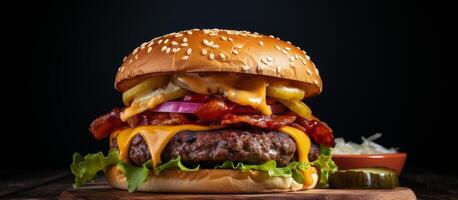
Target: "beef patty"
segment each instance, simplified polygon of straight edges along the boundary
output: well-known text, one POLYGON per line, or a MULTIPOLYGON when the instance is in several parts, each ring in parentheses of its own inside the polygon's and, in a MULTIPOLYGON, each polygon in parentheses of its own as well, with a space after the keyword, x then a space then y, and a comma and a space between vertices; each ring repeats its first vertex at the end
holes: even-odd
MULTIPOLYGON (((200 164, 204 166, 210 166, 223 163, 225 161, 243 162, 245 164, 260 164, 270 160, 275 160, 278 166, 285 166, 294 160, 296 149, 295 141, 288 135, 277 131, 265 130, 250 130, 228 129, 220 129, 222 130, 198 131, 182 131, 176 134, 169 142, 161 154, 161 158, 164 162, 180 156, 182 162, 186 164, 200 164)), ((133 138, 129 152, 129 159, 135 165, 140 166, 151 158, 147 145, 142 136, 138 135, 133 138)))

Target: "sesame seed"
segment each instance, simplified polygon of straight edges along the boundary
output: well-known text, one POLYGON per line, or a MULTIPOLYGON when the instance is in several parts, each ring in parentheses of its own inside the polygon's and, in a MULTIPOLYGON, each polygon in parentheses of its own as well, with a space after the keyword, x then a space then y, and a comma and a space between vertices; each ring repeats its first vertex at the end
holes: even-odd
POLYGON ((127 58, 126 55, 123 59, 123 61, 124 63, 127 58))
POLYGON ((220 53, 219 55, 222 60, 223 60, 227 57, 222 53, 220 53))
POLYGON ((161 49, 161 52, 165 51, 167 48, 167 46, 163 46, 161 49))
POLYGON ((187 31, 188 36, 189 35, 192 35, 192 31, 187 31))
POLYGON ((263 71, 262 67, 263 69, 262 65, 257 65, 256 71, 257 69, 258 72, 262 72, 263 71))
POLYGON ((212 60, 214 60, 215 57, 213 53, 210 53, 209 55, 209 59, 212 60))
POLYGON ((215 44, 211 46, 213 47, 211 48, 219 48, 219 45, 215 44))
POLYGON ((168 47, 166 50, 167 55, 169 52, 170 54, 171 48, 168 47))
POLYGON ((215 33, 210 33, 209 36, 213 36, 211 37, 216 36, 219 34, 215 33))
POLYGON ((152 50, 152 47, 148 47, 147 51, 148 55, 152 50))
POLYGON ((307 58, 305 59, 310 60, 310 56, 306 55, 304 56, 307 58))
POLYGON ((204 38, 203 43, 204 45, 212 47, 211 46, 213 45, 213 41, 209 41, 205 39, 204 38))
POLYGON ((250 67, 247 65, 243 65, 242 68, 245 72, 246 71, 250 70, 250 67))
POLYGON ((192 53, 192 49, 190 48, 188 48, 186 52, 187 55, 190 55, 192 53))
POLYGON ((177 45, 179 44, 175 41, 172 41, 171 44, 173 45, 177 45))
POLYGON ((281 48, 277 45, 276 44, 275 49, 276 49, 280 51, 281 51, 281 48))
POLYGON ((137 53, 134 57, 136 60, 138 59, 138 55, 137 53))
POLYGON ((281 70, 281 67, 279 66, 277 66, 276 69, 277 74, 279 74, 281 70))
POLYGON ((207 50, 206 49, 202 49, 201 54, 203 55, 207 55, 207 50))
POLYGON ((194 28, 196 29, 192 29, 192 31, 199 31, 201 29, 194 28))
POLYGON ((313 74, 312 73, 310 69, 306 69, 307 74, 309 75, 313 74))
POLYGON ((315 71, 317 75, 319 75, 319 71, 315 66, 315 71))
POLYGON ((181 43, 181 45, 179 46, 183 47, 187 47, 188 45, 188 43, 181 43))
POLYGON ((288 55, 287 51, 283 49, 284 50, 281 50, 282 53, 286 55, 288 55))
POLYGON ((294 55, 296 59, 300 59, 299 55, 296 54, 294 55))
POLYGON ((315 79, 312 81, 317 85, 318 85, 318 81, 315 79))
POLYGON ((242 44, 234 46, 238 49, 244 48, 243 47, 243 45, 242 44))
POLYGON ((182 37, 184 35, 180 33, 177 34, 175 34, 175 38, 182 37))
POLYGON ((239 52, 237 51, 239 50, 233 49, 232 52, 234 55, 238 55, 239 52))
POLYGON ((278 37, 276 37, 277 40, 282 40, 278 37))
POLYGON ((184 56, 180 58, 183 60, 188 60, 189 58, 189 56, 184 56))
POLYGON ((174 53, 178 52, 179 50, 180 52, 180 48, 173 48, 172 51, 174 53))
POLYGON ((167 44, 169 40, 170 39, 166 39, 164 42, 164 44, 167 44))
POLYGON ((158 42, 158 44, 161 44, 163 41, 161 38, 158 42))
POLYGON ((223 36, 222 35, 221 40, 226 41, 227 41, 227 37, 223 36))
POLYGON ((137 53, 139 48, 137 46, 136 50, 135 48, 132 54, 136 54, 137 53))
POLYGON ((267 56, 267 61, 270 62, 274 61, 273 60, 273 58, 269 56, 268 58, 267 56))
POLYGON ((125 69, 125 67, 121 67, 120 71, 123 72, 125 69))
POLYGON ((153 45, 154 43, 154 41, 152 41, 148 43, 147 47, 149 47, 153 45))
POLYGON ((265 44, 261 41, 258 42, 260 46, 263 46, 265 44))
POLYGON ((182 41, 183 42, 185 43, 189 41, 188 40, 185 36, 182 41))
POLYGON ((302 50, 301 49, 298 45, 297 48, 298 50, 302 50))
POLYGON ((306 64, 306 60, 305 59, 301 59, 302 62, 305 66, 306 64))
POLYGON ((266 59, 265 58, 261 58, 261 62, 267 65, 268 63, 266 59))
POLYGON ((272 35, 269 35, 269 37, 274 38, 276 38, 272 35))
POLYGON ((292 62, 296 59, 294 58, 296 57, 292 56, 288 59, 292 62))
POLYGON ((131 64, 133 61, 133 59, 130 59, 128 64, 131 64))
POLYGON ((140 49, 144 49, 147 43, 142 43, 142 46, 141 44, 140 49))
POLYGON ((291 44, 291 42, 290 41, 286 41, 286 43, 291 44))
POLYGON ((288 47, 283 48, 288 51, 290 51, 292 49, 288 47))
POLYGON ((228 38, 228 40, 232 42, 234 40, 232 38, 228 38))
POLYGON ((208 34, 210 31, 208 29, 204 29, 203 32, 204 34, 208 34))
POLYGON ((306 55, 307 54, 306 51, 302 50, 302 52, 306 55))

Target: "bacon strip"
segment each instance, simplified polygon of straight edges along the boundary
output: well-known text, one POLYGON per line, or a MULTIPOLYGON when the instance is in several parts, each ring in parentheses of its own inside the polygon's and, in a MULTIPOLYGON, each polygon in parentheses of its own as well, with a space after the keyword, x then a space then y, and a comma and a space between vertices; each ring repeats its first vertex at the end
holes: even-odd
POLYGON ((212 124, 231 125, 244 123, 261 128, 270 129, 274 129, 288 125, 296 128, 304 132, 311 137, 314 142, 328 147, 334 147, 335 143, 332 129, 325 123, 314 117, 307 119, 302 118, 291 112, 283 114, 267 116, 250 112, 243 113, 243 114, 235 112, 236 104, 225 101, 221 98, 195 95, 197 96, 189 96, 187 100, 195 100, 204 101, 204 103, 194 114, 168 113, 159 113, 150 111, 146 111, 130 118, 125 122, 121 122, 120 115, 123 109, 117 108, 102 116, 94 120, 91 124, 89 129, 96 139, 100 140, 108 136, 115 130, 125 127, 135 127, 143 125, 171 125, 194 124, 212 124))
POLYGON ((221 122, 222 125, 227 125, 241 123, 248 123, 248 124, 262 128, 270 129, 274 129, 293 123, 296 119, 296 115, 289 113, 288 114, 280 115, 273 115, 267 116, 258 114, 242 115, 229 114, 225 115, 222 121, 221 122))
POLYGON ((213 99, 201 105, 198 110, 194 113, 199 119, 199 122, 201 122, 220 121, 224 116, 228 114, 233 110, 236 105, 237 104, 229 104, 224 101, 225 100, 219 99, 213 99))
POLYGON ((110 135, 114 131, 118 129, 128 127, 133 128, 138 126, 147 125, 173 125, 192 124, 192 120, 191 122, 186 115, 178 113, 159 113, 148 111, 142 113, 129 118, 126 122, 122 122, 119 115, 122 109, 116 108, 108 113, 97 118, 91 123, 89 130, 98 141, 110 135))
POLYGON ((116 108, 112 110, 112 111, 97 118, 90 124, 90 126, 89 130, 97 140, 100 140, 108 136, 115 130, 125 125, 121 120, 120 118, 120 114, 122 111, 122 109, 116 108))
POLYGON ((188 119, 188 117, 183 114, 177 113, 160 113, 148 111, 146 111, 142 113, 134 116, 128 119, 127 122, 131 128, 144 125, 176 125, 189 124, 193 123, 188 119))
POLYGON ((333 147, 335 146, 335 142, 332 129, 325 123, 321 121, 320 122, 317 118, 311 119, 306 119, 299 117, 298 117, 295 122, 290 125, 303 131, 313 139, 315 143, 323 145, 329 147, 333 147))

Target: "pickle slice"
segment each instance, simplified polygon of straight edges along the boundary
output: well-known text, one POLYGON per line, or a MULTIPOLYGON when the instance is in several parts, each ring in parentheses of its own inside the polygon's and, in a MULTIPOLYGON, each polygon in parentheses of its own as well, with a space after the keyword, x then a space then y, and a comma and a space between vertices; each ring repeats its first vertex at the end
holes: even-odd
POLYGON ((295 113, 300 116, 304 118, 309 118, 312 116, 312 112, 311 110, 306 104, 299 100, 295 101, 286 100, 276 99, 278 101, 295 113))
POLYGON ((267 96, 269 96, 278 99, 286 100, 299 101, 303 99, 305 94, 306 93, 302 90, 294 87, 285 86, 281 85, 269 85, 266 90, 267 96))
POLYGON ((395 171, 390 169, 384 168, 359 168, 357 169, 339 170, 336 172, 330 174, 329 180, 329 184, 330 188, 339 189, 391 189, 399 186, 399 182, 398 177, 395 171))
POLYGON ((162 87, 167 84, 168 80, 168 76, 162 75, 160 76, 155 76, 148 79, 142 82, 126 91, 122 94, 123 103, 127 106, 129 105, 134 98, 138 95, 147 91, 156 89, 162 87))

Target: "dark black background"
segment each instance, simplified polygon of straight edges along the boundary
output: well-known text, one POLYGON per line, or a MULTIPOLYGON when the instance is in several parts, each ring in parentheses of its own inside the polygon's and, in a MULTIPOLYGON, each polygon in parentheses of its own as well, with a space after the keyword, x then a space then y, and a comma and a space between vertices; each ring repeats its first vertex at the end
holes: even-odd
POLYGON ((190 28, 219 28, 249 30, 277 36, 306 50, 320 70, 324 85, 324 93, 306 102, 312 107, 314 113, 333 128, 336 136, 360 142, 359 137, 381 132, 383 136, 379 141, 382 145, 398 147, 408 154, 407 168, 436 169, 446 173, 454 173, 457 166, 454 124, 448 122, 448 94, 454 91, 444 69, 455 65, 446 63, 444 59, 443 16, 437 8, 444 5, 409 1, 244 1, 130 1, 122 3, 111 1, 75 1, 20 3, 2 8, 9 14, 4 18, 7 34, 2 45, 8 49, 3 57, 2 75, 3 103, 6 116, 1 142, 2 162, 1 168, 20 169, 36 169, 65 168, 69 166, 72 153, 78 151, 84 153, 107 150, 107 141, 100 142, 93 139, 87 129, 90 122, 99 115, 115 107, 122 105, 120 95, 113 88, 114 76, 124 56, 141 43, 159 35, 190 28), (6 131, 8 127, 15 127, 10 131, 6 131))

